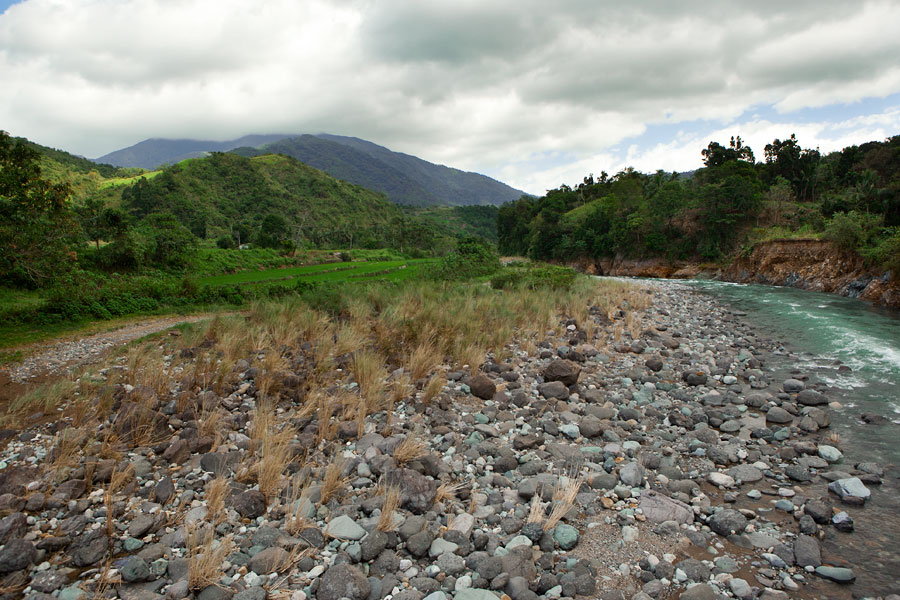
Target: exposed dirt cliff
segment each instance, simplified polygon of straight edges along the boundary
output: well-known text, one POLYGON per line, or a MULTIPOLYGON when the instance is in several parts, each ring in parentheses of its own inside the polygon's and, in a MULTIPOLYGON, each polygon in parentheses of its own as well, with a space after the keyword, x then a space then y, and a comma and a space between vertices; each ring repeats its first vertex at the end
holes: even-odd
POLYGON ((584 259, 571 262, 572 266, 590 274, 613 276, 626 276, 681 279, 701 276, 742 283, 757 283, 793 287, 860 298, 878 304, 900 308, 900 282, 897 277, 866 267, 858 254, 842 252, 828 241, 784 239, 758 243, 748 255, 738 257, 726 268, 682 262, 670 262, 659 258, 649 259, 605 258, 597 260, 584 259))
POLYGON ((757 244, 749 255, 738 257, 722 274, 722 278, 729 281, 750 282, 787 286, 810 290, 835 293, 846 296, 859 298, 879 304, 900 307, 900 282, 886 274, 866 267, 860 255, 840 251, 829 242, 820 240, 773 240, 757 244))
POLYGON ((630 259, 619 256, 614 258, 602 258, 597 260, 587 259, 582 259, 570 262, 570 266, 586 273, 594 275, 681 279, 693 278, 698 276, 715 277, 720 271, 714 267, 681 261, 672 262, 659 258, 637 259, 630 259))

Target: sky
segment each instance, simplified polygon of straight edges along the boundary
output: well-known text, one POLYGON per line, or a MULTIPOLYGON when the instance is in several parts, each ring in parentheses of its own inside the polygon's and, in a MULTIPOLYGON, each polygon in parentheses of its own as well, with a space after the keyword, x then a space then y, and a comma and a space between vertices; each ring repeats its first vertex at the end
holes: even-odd
POLYGON ((578 183, 589 173, 614 173, 629 165, 644 172, 692 170, 701 166, 701 150, 712 140, 725 144, 732 135, 740 135, 761 160, 765 144, 795 132, 802 146, 828 151, 900 134, 900 11, 899 1, 760 0, 744 2, 557 0, 264 0, 0 0, 0 130, 92 158, 152 137, 227 140, 251 133, 328 133, 355 136, 441 164, 484 173, 530 193, 578 183))

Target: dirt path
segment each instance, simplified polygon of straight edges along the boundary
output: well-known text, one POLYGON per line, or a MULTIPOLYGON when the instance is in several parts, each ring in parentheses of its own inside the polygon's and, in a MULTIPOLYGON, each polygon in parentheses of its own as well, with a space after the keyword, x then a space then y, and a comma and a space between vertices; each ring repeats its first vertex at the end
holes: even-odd
POLYGON ((72 339, 67 338, 34 344, 21 348, 29 354, 22 362, 9 365, 0 366, 0 401, 13 399, 24 392, 29 386, 54 379, 77 367, 96 362, 113 349, 136 339, 173 327, 178 324, 195 322, 211 318, 212 313, 186 316, 171 316, 145 319, 127 324, 112 331, 101 332, 83 337, 72 339))

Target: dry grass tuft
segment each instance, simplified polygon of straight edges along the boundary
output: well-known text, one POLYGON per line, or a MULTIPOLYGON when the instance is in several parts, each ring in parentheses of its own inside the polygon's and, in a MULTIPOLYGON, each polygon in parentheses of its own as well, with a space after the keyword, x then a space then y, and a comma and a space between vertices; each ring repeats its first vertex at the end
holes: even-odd
POLYGON ((200 409, 200 413, 197 417, 198 432, 200 436, 216 436, 220 433, 222 420, 226 415, 222 409, 209 405, 205 405, 200 409))
POLYGON ((376 351, 364 350, 354 354, 352 364, 353 375, 359 387, 359 402, 357 410, 357 437, 363 437, 366 416, 383 406, 386 372, 383 359, 376 351))
POLYGON ((104 491, 103 500, 107 512, 106 519, 106 528, 108 537, 113 538, 115 517, 114 512, 114 497, 117 492, 121 490, 134 478, 135 470, 133 465, 129 464, 126 468, 121 471, 114 469, 111 474, 110 481, 104 491))
POLYGON ((640 315, 633 311, 626 313, 625 320, 625 326, 633 340, 639 339, 642 331, 640 315))
POLYGON ((228 481, 226 478, 219 476, 209 482, 206 489, 206 502, 208 510, 208 518, 215 527, 227 519, 225 508, 225 501, 229 490, 228 481))
POLYGON ((456 500, 458 492, 467 487, 467 482, 461 482, 452 483, 448 482, 442 482, 436 492, 435 503, 440 503, 446 501, 456 500))
POLYGON ((415 348, 409 355, 406 360, 410 375, 411 380, 415 382, 425 377, 436 369, 441 363, 443 359, 443 353, 436 344, 433 336, 429 336, 418 344, 415 348))
POLYGON ((333 460, 326 468, 320 490, 321 493, 320 504, 325 505, 328 501, 341 495, 346 491, 346 487, 350 480, 349 477, 344 477, 343 473, 346 461, 342 456, 336 454, 333 460))
POLYGON ((534 495, 530 504, 529 512, 527 518, 527 523, 538 523, 542 522, 544 513, 543 503, 541 501, 541 496, 538 490, 534 495))
POLYGON ((403 465, 419 458, 427 454, 427 444, 415 433, 411 433, 399 444, 394 448, 393 457, 398 465, 403 465))
POLYGON ((215 531, 213 527, 203 527, 201 532, 194 525, 186 527, 185 543, 188 571, 188 580, 189 588, 193 590, 200 590, 210 585, 217 585, 224 573, 221 567, 233 549, 234 545, 230 536, 219 540, 215 540, 215 531))
POLYGON ((284 486, 283 476, 291 459, 290 443, 294 436, 294 431, 288 427, 280 431, 268 430, 260 439, 260 459, 256 465, 256 473, 259 490, 269 500, 278 496, 284 486))
POLYGON ((366 332, 362 330, 361 326, 363 322, 355 321, 351 323, 343 323, 338 326, 334 335, 333 353, 337 356, 356 353, 364 348, 366 344, 366 332))
POLYGON ((582 483, 581 477, 569 478, 565 484, 557 488, 553 497, 555 503, 548 519, 543 526, 544 531, 549 530, 556 526, 559 522, 571 509, 574 505, 576 497, 582 483))
POLYGON ((446 377, 442 374, 435 374, 427 383, 423 391, 422 402, 425 404, 429 404, 439 395, 447 381, 446 377))
POLYGON ((477 343, 470 343, 461 346, 456 353, 456 358, 460 368, 466 368, 471 376, 478 373, 482 365, 484 364, 487 351, 485 347, 477 343))
POLYGON ((54 411, 68 400, 72 398, 78 387, 74 381, 67 379, 62 379, 55 382, 36 386, 11 402, 7 412, 14 415, 27 416, 38 413, 48 414, 54 411))
POLYGON ((379 518, 376 527, 378 531, 386 532, 394 530, 396 527, 394 520, 394 512, 399 508, 401 497, 399 487, 395 486, 389 486, 384 492, 384 498, 379 518))
POLYGON ((5 577, 0 585, 0 594, 4 597, 18 597, 25 588, 28 587, 29 582, 29 578, 24 571, 17 571, 5 577))

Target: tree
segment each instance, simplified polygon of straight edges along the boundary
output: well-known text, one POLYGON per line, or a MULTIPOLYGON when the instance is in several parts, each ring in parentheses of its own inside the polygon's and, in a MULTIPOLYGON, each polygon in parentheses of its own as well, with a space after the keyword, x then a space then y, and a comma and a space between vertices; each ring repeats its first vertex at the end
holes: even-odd
POLYGON ((277 214, 269 214, 263 220, 261 224, 256 238, 256 242, 260 247, 273 248, 281 248, 284 240, 289 239, 290 235, 290 228, 285 218, 277 214))
POLYGON ((777 176, 783 177, 790 183, 796 197, 801 202, 814 200, 816 195, 817 167, 821 157, 818 150, 804 149, 800 146, 795 134, 791 134, 790 138, 783 141, 776 138, 772 144, 767 144, 764 149, 766 165, 772 180, 777 176))
POLYGON ((196 246, 196 238, 178 219, 175 215, 168 213, 153 213, 143 220, 140 228, 143 234, 153 240, 154 248, 152 255, 153 264, 157 266, 183 268, 190 262, 191 252, 196 246))
POLYGON ((742 161, 753 163, 755 159, 752 150, 749 146, 745 146, 740 136, 735 137, 732 135, 728 149, 717 142, 711 141, 706 149, 701 150, 704 164, 708 167, 719 167, 730 161, 742 161))
POLYGON ((79 228, 68 207, 67 200, 71 193, 70 186, 63 184, 52 184, 41 177, 38 152, 20 141, 14 141, 5 131, 0 131, 0 277, 6 281, 36 287, 47 285, 73 265, 78 258, 73 249, 78 245, 79 228))

